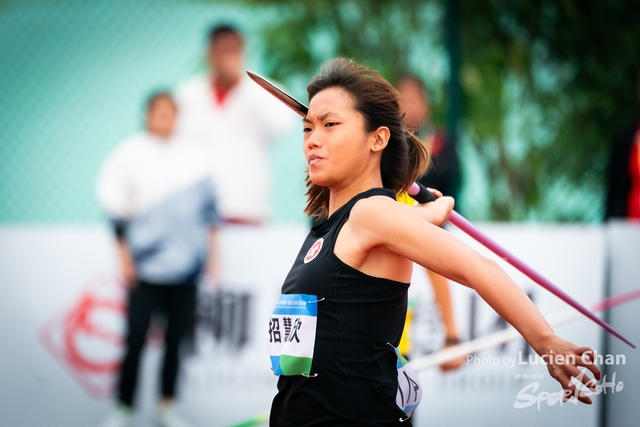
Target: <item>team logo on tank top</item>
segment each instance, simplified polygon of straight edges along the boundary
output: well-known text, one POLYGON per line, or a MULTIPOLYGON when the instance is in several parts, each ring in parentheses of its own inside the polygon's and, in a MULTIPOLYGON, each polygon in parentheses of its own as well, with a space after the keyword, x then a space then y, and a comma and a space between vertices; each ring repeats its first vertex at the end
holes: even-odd
POLYGON ((307 253, 304 259, 304 264, 308 263, 314 259, 316 258, 316 257, 319 253, 323 245, 324 240, 325 239, 321 238, 314 243, 307 253))

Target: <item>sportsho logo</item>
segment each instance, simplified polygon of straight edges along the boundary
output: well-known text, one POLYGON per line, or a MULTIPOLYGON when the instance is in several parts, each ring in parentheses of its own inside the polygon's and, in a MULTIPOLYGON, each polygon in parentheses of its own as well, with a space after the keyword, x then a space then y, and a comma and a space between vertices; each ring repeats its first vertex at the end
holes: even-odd
POLYGON ((613 394, 621 392, 624 388, 624 382, 616 380, 616 372, 613 373, 610 381, 607 381, 607 376, 605 375, 600 383, 593 381, 596 388, 592 391, 585 387, 579 385, 583 375, 585 375, 583 371, 573 382, 577 385, 575 391, 567 390, 562 390, 555 392, 542 391, 538 392, 540 382, 532 382, 519 391, 512 406, 517 409, 521 409, 536 405, 539 412, 544 401, 547 406, 562 405, 568 402, 577 405, 578 402, 577 397, 580 392, 588 396, 603 394, 613 394))

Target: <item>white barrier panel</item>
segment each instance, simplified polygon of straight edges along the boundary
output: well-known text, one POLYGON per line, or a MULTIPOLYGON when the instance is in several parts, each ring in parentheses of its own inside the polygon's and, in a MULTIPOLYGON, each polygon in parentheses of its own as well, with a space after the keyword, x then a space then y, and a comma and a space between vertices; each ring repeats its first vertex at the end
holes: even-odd
MULTIPOLYGON (((114 383, 113 366, 121 351, 118 337, 123 333, 121 297, 117 283, 112 238, 104 227, 6 227, 0 230, 0 274, 5 294, 0 303, 0 332, 5 342, 0 369, 0 406, 3 424, 19 426, 97 426, 111 405, 109 395, 114 383)), ((203 299, 199 307, 196 349, 183 366, 180 388, 181 413, 196 426, 229 426, 266 413, 276 389, 263 337, 267 320, 277 298, 281 284, 307 232, 304 227, 243 228, 237 226, 223 231, 225 294, 203 299)), ((460 371, 441 375, 436 369, 420 373, 425 395, 413 425, 559 425, 570 422, 586 427, 597 425, 599 395, 592 407, 555 402, 552 393, 560 390, 544 368, 529 352, 521 339, 503 347, 478 353, 460 371)), ((604 276, 604 245, 602 229, 595 227, 537 227, 484 225, 484 231, 582 303, 588 306, 602 299, 604 276)), ((458 328, 465 339, 481 336, 503 326, 494 312, 466 288, 452 284, 458 328)), ((136 426, 151 426, 162 344, 152 336, 143 357, 136 426)), ((527 291, 544 314, 550 315, 566 309, 566 305, 507 266, 512 277, 527 291)), ((575 342, 601 349, 599 328, 586 319, 559 328, 556 332, 575 342)), ((416 270, 414 286, 427 288, 424 272, 416 270)))
MULTIPOLYGON (((66 427, 98 425, 111 407, 109 397, 115 381, 114 370, 121 351, 123 296, 118 284, 113 244, 109 231, 103 227, 6 227, 0 230, 0 271, 4 292, 0 305, 0 330, 4 343, 0 368, 0 425, 23 426, 66 427)), ((276 388, 276 378, 271 372, 263 335, 270 312, 277 299, 281 282, 292 264, 307 231, 304 227, 271 228, 231 227, 222 233, 223 261, 226 290, 214 305, 221 307, 220 313, 213 315, 205 304, 200 307, 196 350, 184 363, 180 385, 181 411, 194 425, 225 426, 267 411, 276 388)), ((137 397, 136 427, 153 426, 152 418, 155 402, 162 345, 153 332, 142 359, 141 379, 137 397)))
MULTIPOLYGON (((594 405, 563 403, 558 399, 560 387, 551 377, 542 362, 521 338, 499 347, 468 356, 462 369, 444 374, 437 369, 422 371, 420 378, 425 388, 425 397, 414 422, 415 426, 442 425, 482 425, 529 426, 574 424, 586 427, 597 425, 599 409, 598 396, 593 397, 594 405)), ((604 265, 604 250, 602 229, 598 227, 532 226, 483 224, 479 227, 494 240, 584 305, 589 306, 603 298, 604 265)), ((457 324, 464 340, 481 337, 506 327, 505 322, 471 290, 456 284, 451 284, 457 324)), ((477 250, 500 263, 547 317, 566 310, 569 306, 459 231, 452 227, 450 230, 477 250)), ((580 345, 587 345, 601 352, 601 329, 587 318, 576 322, 555 329, 559 335, 580 345)))
MULTIPOLYGON (((606 337, 606 343, 607 353, 615 354, 622 353, 627 356, 627 363, 623 366, 605 366, 605 372, 610 380, 615 373, 617 380, 624 380, 624 390, 618 394, 608 394, 605 399, 603 419, 602 426, 607 427, 628 426, 637 425, 640 418, 640 405, 638 405, 640 393, 640 349, 632 350, 614 337, 606 337)), ((609 267, 610 274, 608 283, 609 293, 613 295, 640 289, 640 223, 613 222, 607 225, 607 239, 609 267)), ((636 345, 640 346, 640 333, 639 322, 640 302, 635 301, 610 312, 608 319, 611 325, 636 345)))

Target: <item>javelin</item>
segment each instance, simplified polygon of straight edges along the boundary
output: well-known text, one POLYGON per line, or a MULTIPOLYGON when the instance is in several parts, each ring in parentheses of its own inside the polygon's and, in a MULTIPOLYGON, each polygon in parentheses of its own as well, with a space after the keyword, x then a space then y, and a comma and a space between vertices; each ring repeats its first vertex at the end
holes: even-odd
MULTIPOLYGON (((520 271, 536 283, 546 289, 596 323, 607 331, 635 349, 635 345, 625 338, 612 327, 570 296, 509 252, 504 249, 455 211, 451 211, 448 221, 477 241, 520 271)), ((255 73, 247 71, 248 75, 259 85, 286 105, 303 118, 307 115, 309 108, 264 78, 255 73)), ((420 203, 424 203, 435 200, 435 196, 415 182, 408 190, 409 195, 420 203)))

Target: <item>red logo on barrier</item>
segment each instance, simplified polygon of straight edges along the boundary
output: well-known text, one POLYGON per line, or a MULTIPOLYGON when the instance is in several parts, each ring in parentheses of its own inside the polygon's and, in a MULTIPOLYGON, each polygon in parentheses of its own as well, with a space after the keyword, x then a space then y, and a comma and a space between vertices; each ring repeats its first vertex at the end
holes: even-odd
POLYGON ((126 302, 125 291, 119 279, 115 277, 101 277, 91 281, 71 307, 51 317, 40 330, 39 336, 44 346, 71 374, 78 383, 94 398, 105 398, 112 394, 116 380, 123 349, 124 315, 126 302))

